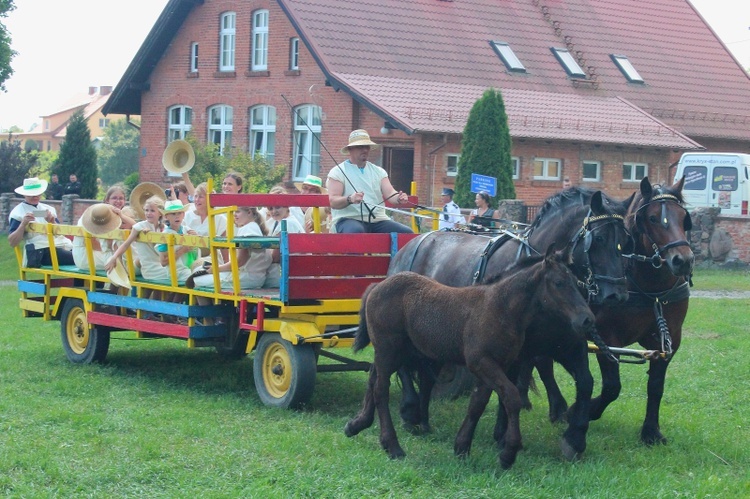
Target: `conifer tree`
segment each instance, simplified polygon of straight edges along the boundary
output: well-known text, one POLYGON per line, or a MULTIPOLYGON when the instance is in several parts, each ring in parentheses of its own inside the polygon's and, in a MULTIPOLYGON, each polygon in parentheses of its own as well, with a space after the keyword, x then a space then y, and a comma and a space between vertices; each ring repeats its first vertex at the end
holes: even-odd
POLYGON ((90 131, 82 111, 78 111, 72 117, 67 127, 65 141, 61 144, 60 153, 52 169, 52 173, 57 173, 62 183, 67 183, 70 174, 76 174, 81 184, 81 198, 88 199, 95 199, 97 192, 97 153, 91 142, 90 131))
POLYGON ((475 194, 471 192, 471 174, 474 173, 497 178, 497 194, 495 199, 514 199, 516 195, 512 177, 511 150, 511 142, 506 112, 500 92, 489 88, 471 109, 464 131, 455 187, 455 200, 461 207, 473 207, 475 194))

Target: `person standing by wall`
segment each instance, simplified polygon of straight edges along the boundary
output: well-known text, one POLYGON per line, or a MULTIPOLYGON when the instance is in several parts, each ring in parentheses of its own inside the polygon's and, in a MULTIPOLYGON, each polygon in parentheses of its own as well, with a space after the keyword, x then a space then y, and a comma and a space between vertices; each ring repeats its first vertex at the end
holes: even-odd
POLYGON ((64 187, 59 183, 59 179, 57 174, 52 174, 50 178, 50 182, 48 185, 46 193, 46 200, 61 200, 64 191, 64 187))
POLYGON ((64 195, 76 194, 80 196, 82 187, 80 181, 78 181, 76 174, 70 174, 69 178, 69 182, 65 185, 64 190, 64 195))
POLYGON ((447 188, 443 188, 441 196, 441 200, 444 204, 442 209, 443 213, 440 217, 439 226, 440 230, 454 229, 457 223, 465 224, 465 219, 461 214, 460 207, 452 200, 455 193, 453 189, 447 188))

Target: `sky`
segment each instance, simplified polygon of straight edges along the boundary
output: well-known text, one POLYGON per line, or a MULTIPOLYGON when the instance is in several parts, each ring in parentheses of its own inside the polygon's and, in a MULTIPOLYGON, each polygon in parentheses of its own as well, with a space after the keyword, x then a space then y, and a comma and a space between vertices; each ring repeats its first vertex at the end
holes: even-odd
MULTIPOLYGON (((53 113, 73 97, 87 92, 89 86, 116 85, 137 52, 168 0, 15 0, 16 10, 3 20, 12 37, 12 48, 19 53, 11 62, 15 73, 6 83, 7 93, 0 92, 0 130, 16 125, 27 131, 33 123, 39 123, 39 115, 53 113)), ((692 0, 693 4, 739 61, 744 68, 750 68, 750 3, 746 0, 692 0)))

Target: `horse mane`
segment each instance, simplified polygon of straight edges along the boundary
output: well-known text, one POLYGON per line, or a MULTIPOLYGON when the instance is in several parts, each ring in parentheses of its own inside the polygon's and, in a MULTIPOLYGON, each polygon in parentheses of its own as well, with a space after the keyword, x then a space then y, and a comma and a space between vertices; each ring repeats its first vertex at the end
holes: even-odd
MULTIPOLYGON (((570 206, 579 206, 584 207, 589 205, 592 197, 598 191, 591 189, 582 187, 574 186, 553 195, 546 199, 531 225, 532 228, 538 227, 548 214, 558 212, 570 206)), ((608 196, 602 191, 603 202, 605 206, 609 207, 616 213, 619 202, 608 196)))

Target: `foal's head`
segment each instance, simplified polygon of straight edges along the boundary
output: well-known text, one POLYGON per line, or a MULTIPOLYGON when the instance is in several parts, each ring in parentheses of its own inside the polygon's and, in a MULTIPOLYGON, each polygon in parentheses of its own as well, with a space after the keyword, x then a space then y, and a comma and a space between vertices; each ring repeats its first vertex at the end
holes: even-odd
POLYGON ((683 205, 682 190, 684 183, 684 177, 670 187, 664 187, 654 183, 653 186, 646 176, 641 182, 639 190, 630 206, 628 214, 628 226, 634 237, 636 244, 635 253, 648 258, 654 268, 660 268, 664 262, 675 276, 687 277, 691 275, 694 262, 694 254, 687 240, 686 232, 692 228, 692 222, 689 214, 683 205))
POLYGON ((563 251, 556 251, 553 244, 548 247, 544 257, 526 259, 518 262, 510 267, 499 277, 500 281, 511 277, 522 283, 530 293, 526 298, 533 306, 528 308, 529 313, 534 315, 534 320, 541 315, 547 315, 557 323, 568 324, 575 332, 585 334, 593 327, 595 319, 586 301, 577 289, 577 280, 570 269, 572 256, 570 244, 563 251))

